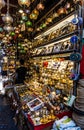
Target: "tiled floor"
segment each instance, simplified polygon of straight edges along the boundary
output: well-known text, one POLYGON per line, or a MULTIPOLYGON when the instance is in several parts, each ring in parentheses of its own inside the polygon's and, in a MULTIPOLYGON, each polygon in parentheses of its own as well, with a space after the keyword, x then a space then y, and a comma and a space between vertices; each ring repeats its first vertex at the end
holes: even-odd
POLYGON ((13 119, 14 115, 14 113, 10 108, 10 106, 5 97, 4 97, 0 95, 0 130, 18 130, 17 125, 16 127, 13 119))

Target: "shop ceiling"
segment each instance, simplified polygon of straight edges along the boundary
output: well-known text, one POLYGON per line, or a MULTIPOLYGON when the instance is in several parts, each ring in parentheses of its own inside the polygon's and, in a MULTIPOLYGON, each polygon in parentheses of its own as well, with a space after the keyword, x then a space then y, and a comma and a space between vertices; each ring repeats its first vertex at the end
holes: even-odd
MULTIPOLYGON (((22 7, 18 4, 18 0, 9 0, 9 12, 10 14, 13 18, 13 26, 16 26, 20 24, 21 16, 21 15, 18 11, 21 9, 25 11, 23 12, 25 12, 27 16, 27 20, 25 20, 25 23, 28 25, 30 20, 30 23, 31 21, 30 25, 31 26, 27 26, 27 31, 24 32, 25 36, 30 37, 30 39, 33 38, 40 33, 45 30, 53 24, 51 21, 50 23, 46 25, 42 24, 45 22, 46 18, 48 18, 46 19, 53 21, 50 19, 54 11, 56 11, 57 8, 57 11, 60 7, 66 5, 64 4, 70 1, 68 0, 59 0, 61 1, 57 0, 29 0, 32 1, 29 7, 23 6, 22 7), (37 5, 41 2, 43 4, 44 8, 42 10, 38 10, 37 7, 37 5), (35 19, 31 18, 30 17, 30 16, 35 9, 36 9, 37 13, 36 11, 36 15, 37 15, 35 19), (28 24, 27 22, 28 20, 28 24), (42 27, 43 25, 43 29, 42 27)), ((4 21, 3 23, 2 18, 7 12, 7 0, 5 0, 6 4, 4 8, 1 9, 0 23, 0 27, 1 26, 3 27, 4 25, 4 21)), ((70 0, 71 3, 74 0, 70 0)))

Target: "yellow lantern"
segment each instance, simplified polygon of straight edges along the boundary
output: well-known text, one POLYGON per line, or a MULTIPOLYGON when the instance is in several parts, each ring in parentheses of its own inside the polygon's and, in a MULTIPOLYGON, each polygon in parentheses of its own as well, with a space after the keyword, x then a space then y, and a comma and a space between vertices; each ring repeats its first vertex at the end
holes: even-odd
POLYGON ((47 22, 49 23, 52 22, 52 18, 47 18, 47 22))
POLYGON ((39 15, 34 14, 36 13, 31 13, 30 15, 30 19, 32 19, 36 20, 38 16, 39 15))
POLYGON ((35 8, 33 11, 34 14, 39 15, 39 10, 38 12, 35 8))
POLYGON ((33 28, 28 28, 28 31, 31 32, 33 31, 33 28))

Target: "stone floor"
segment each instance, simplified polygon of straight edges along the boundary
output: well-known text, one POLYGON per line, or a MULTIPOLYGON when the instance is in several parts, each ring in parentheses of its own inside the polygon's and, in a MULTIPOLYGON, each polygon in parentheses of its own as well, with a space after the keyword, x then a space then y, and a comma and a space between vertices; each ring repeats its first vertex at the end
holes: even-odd
POLYGON ((18 130, 17 126, 16 126, 14 121, 13 118, 15 113, 10 109, 10 105, 6 97, 5 97, 1 95, 0 96, 0 130, 18 130))

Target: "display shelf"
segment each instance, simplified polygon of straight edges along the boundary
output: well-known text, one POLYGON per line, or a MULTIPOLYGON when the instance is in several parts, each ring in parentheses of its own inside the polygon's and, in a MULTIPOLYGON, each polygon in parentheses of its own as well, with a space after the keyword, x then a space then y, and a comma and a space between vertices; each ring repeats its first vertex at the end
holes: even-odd
POLYGON ((62 36, 60 36, 49 41, 44 43, 41 45, 39 45, 33 48, 39 48, 43 47, 47 45, 49 45, 53 43, 61 40, 69 37, 73 35, 78 33, 78 30, 76 30, 74 31, 69 33, 62 36))
POLYGON ((72 50, 64 51, 54 52, 56 53, 45 54, 39 55, 31 56, 31 58, 34 57, 32 58, 37 57, 46 57, 55 55, 57 57, 66 57, 70 56, 70 55, 74 50, 73 48, 72 50))
MULTIPOLYGON (((68 14, 68 15, 64 17, 60 20, 58 21, 53 25, 45 31, 34 38, 34 39, 38 39, 45 35, 48 35, 53 28, 54 28, 55 31, 55 27, 60 23, 64 21, 68 18, 75 14, 75 13, 74 9, 73 11, 68 14)), ((58 25, 58 27, 59 27, 59 26, 58 25)))

